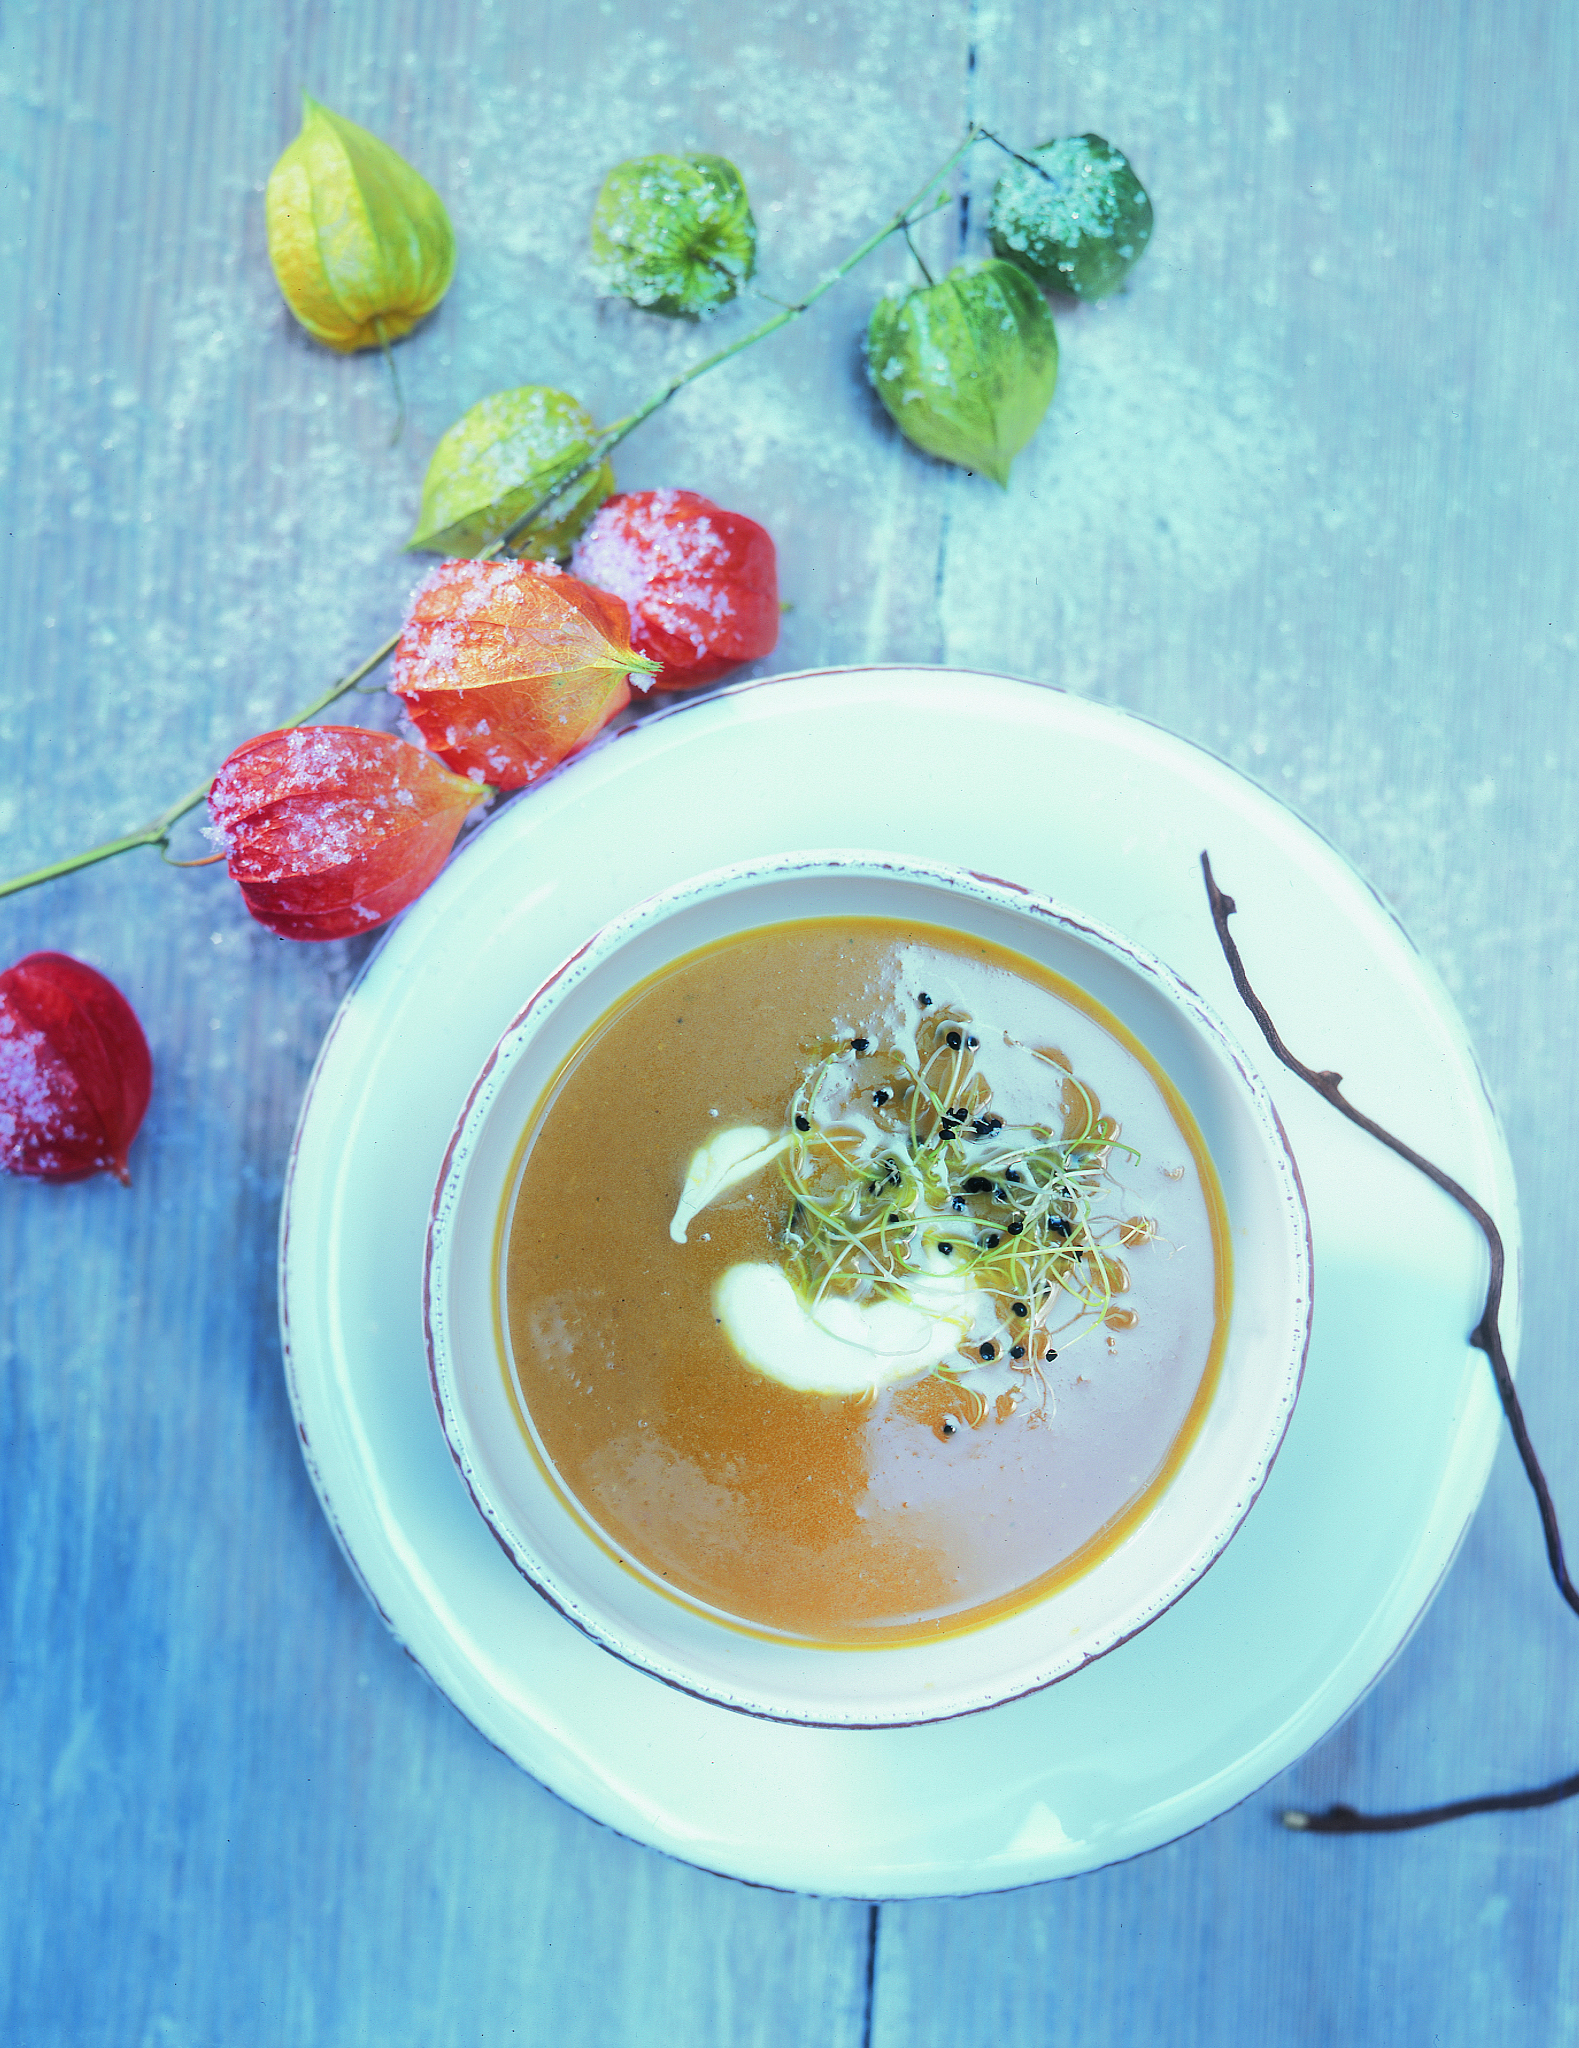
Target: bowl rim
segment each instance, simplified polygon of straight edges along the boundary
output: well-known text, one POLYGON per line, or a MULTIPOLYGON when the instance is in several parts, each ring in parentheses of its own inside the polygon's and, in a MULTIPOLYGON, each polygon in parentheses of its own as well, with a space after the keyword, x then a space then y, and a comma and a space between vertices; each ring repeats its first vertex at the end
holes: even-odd
MULTIPOLYGON (((539 981, 501 1033, 466 1095, 443 1153, 425 1227, 422 1275, 422 1323, 430 1389, 447 1448, 475 1509, 511 1566, 549 1607, 605 1652, 676 1691, 728 1711, 792 1726, 857 1732, 927 1726, 986 1712, 1058 1685, 1135 1638, 1181 1600, 1218 1562, 1256 1504, 1287 1437, 1303 1383, 1314 1321, 1314 1249, 1309 1208, 1297 1160, 1281 1116, 1257 1066, 1192 983, 1139 943, 1037 889, 990 873, 910 854, 842 847, 797 849, 726 863, 654 891, 606 919, 539 981), (1289 1239, 1296 1279, 1292 1347, 1282 1353, 1272 1427, 1259 1438, 1233 1520, 1211 1532, 1209 1555, 1185 1567, 1130 1625, 1034 1678, 934 1712, 828 1716, 732 1695, 640 1653, 566 1591, 493 1498, 468 1447, 464 1410, 435 1317, 435 1266, 448 1254, 446 1216, 464 1181, 471 1146, 487 1119, 494 1087, 532 1040, 523 1028, 544 1003, 555 1003, 585 962, 596 965, 645 928, 686 905, 759 882, 797 876, 830 877, 843 871, 867 879, 886 876, 952 890, 1022 915, 1029 914, 1115 955, 1156 987, 1226 1058, 1277 1169, 1286 1175, 1290 1212, 1298 1226, 1289 1239)), ((916 1645, 821 1645, 809 1640, 794 1647, 862 1658, 916 1645)), ((1043 1603, 1033 1602, 980 1625, 983 1633, 1011 1622, 1043 1603)), ((596 1540, 620 1554, 622 1547, 598 1530, 596 1540)), ((708 1620, 705 1603, 681 1603, 708 1620)))

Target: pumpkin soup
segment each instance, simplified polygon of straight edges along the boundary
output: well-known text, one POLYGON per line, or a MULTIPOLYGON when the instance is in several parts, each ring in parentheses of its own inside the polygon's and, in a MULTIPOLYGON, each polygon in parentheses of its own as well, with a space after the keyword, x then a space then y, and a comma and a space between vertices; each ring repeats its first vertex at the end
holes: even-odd
POLYGON ((1144 1514, 1183 1456, 1215 1383, 1228 1309, 1229 1259, 1223 1201, 1198 1131, 1178 1092, 1128 1031, 1073 983, 993 943, 919 924, 861 918, 788 923, 743 934, 693 954, 636 989, 582 1039, 527 1130, 506 1238, 506 1322, 519 1417, 535 1447, 605 1537, 658 1584, 738 1624, 834 1645, 916 1640, 973 1626, 1033 1600, 1092 1564, 1144 1514))

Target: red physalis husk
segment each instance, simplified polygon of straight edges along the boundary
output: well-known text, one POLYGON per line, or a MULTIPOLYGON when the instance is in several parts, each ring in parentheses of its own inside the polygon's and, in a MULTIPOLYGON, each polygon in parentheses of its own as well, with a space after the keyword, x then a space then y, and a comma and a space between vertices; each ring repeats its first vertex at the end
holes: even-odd
POLYGON ((480 782, 454 775, 428 754, 389 733, 352 727, 324 726, 270 732, 246 742, 224 762, 209 791, 212 832, 254 918, 282 937, 318 941, 354 935, 384 923, 419 895, 443 864, 469 810, 489 793, 480 782))
POLYGON ((0 975, 0 1171, 55 1182, 76 1181, 104 1171, 129 1185, 127 1154, 148 1106, 153 1074, 147 1042, 135 1013, 116 987, 96 970, 62 953, 40 952, 26 957, 0 975))
POLYGON ((653 689, 676 689, 711 680, 735 665, 770 653, 777 643, 780 615, 774 542, 764 528, 744 515, 726 511, 694 491, 670 489, 612 496, 602 506, 574 550, 573 567, 578 575, 624 599, 631 612, 633 645, 661 665, 653 689))
POLYGON ((418 587, 393 660, 392 687, 425 743, 451 767, 509 789, 536 780, 584 745, 629 701, 628 672, 652 668, 631 646, 629 615, 621 599, 536 562, 454 560, 438 565, 418 587))

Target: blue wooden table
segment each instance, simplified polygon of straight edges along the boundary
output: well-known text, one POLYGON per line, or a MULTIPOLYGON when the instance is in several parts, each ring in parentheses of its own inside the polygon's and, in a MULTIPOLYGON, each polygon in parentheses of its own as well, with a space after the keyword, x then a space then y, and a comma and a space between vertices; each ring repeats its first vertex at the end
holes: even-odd
MULTIPOLYGON (((604 419, 627 410, 700 347, 698 336, 594 296, 584 226, 604 169, 644 150, 717 149, 742 167, 762 222, 762 286, 793 297, 902 200, 975 118, 1022 145, 1094 128, 1129 151, 1157 202, 1154 243, 1124 296, 1060 316, 1061 390, 1008 495, 899 445, 860 378, 855 341, 875 290, 909 264, 891 245, 798 325, 691 389, 619 453, 622 485, 688 484, 760 519, 776 535, 788 613, 774 669, 869 660, 951 662, 1042 677, 1141 712, 1217 751, 1300 809, 1376 882, 1447 982, 1477 1041, 1519 1173, 1527 1244, 1524 1398, 1558 1498, 1579 1530, 1572 1265, 1579 1159, 1571 1042, 1579 983, 1579 614, 1574 579, 1577 37, 1560 0, 1053 10, 1034 1, 655 7, 282 1, 247 10, 22 0, 0 16, 5 678, 0 688, 0 874, 17 872, 138 823, 386 636, 414 577, 400 550, 436 435, 486 392, 531 380, 572 388, 604 419), (265 257, 261 193, 306 88, 395 143, 446 195, 462 252, 451 297, 399 354, 410 418, 398 443, 385 365, 330 357, 283 312, 265 257)), ((1552 1592, 1524 1479, 1505 1453, 1457 1564, 1416 1638, 1353 1718, 1286 1778, 1197 1835, 1128 1866, 1007 1896, 880 1907, 751 1891, 604 1833, 495 1755, 399 1654, 343 1564, 300 1464, 280 1370, 273 1273, 282 1176, 305 1074, 365 947, 283 945, 250 921, 220 868, 177 874, 144 852, 0 905, 0 953, 66 949, 109 972, 146 1021, 158 1077, 131 1187, 0 1185, 0 1573, 5 1609, 0 2039, 27 2047, 660 2042, 857 2044, 1555 2043, 1579 2028, 1579 1808, 1376 1841, 1299 1840, 1275 1825, 1285 1804, 1409 1805, 1555 1777, 1579 1764, 1579 1632, 1552 1592)), ((963 175, 973 250, 995 168, 982 149, 963 175)), ((928 224, 922 253, 952 260, 965 210, 928 224)))

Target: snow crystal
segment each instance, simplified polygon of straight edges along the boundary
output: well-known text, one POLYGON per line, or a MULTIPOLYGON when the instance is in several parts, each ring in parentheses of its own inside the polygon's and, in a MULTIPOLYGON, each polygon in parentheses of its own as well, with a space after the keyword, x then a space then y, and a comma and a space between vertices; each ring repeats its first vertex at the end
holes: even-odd
POLYGON ((79 1129, 72 1117, 72 1103, 79 1098, 75 1083, 41 1032, 26 1029, 0 998, 0 1171, 17 1172, 51 1171, 62 1163, 62 1149, 88 1140, 89 1135, 79 1129))
POLYGON ((1045 241, 1069 248, 1085 238, 1110 239, 1124 206, 1114 176, 1124 165, 1123 158, 1099 159, 1084 138, 1071 136, 1034 152, 1039 170, 1017 160, 1008 160, 993 198, 993 224, 1002 241, 1022 252, 1045 241))
POLYGON ((718 624, 734 615, 734 606, 719 570, 729 560, 729 547, 704 511, 684 516, 684 502, 706 505, 697 495, 669 489, 609 501, 595 517, 574 553, 573 573, 623 599, 634 619, 654 624, 693 647, 699 657, 710 652, 711 638, 698 623, 699 616, 718 624))

